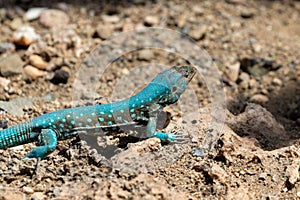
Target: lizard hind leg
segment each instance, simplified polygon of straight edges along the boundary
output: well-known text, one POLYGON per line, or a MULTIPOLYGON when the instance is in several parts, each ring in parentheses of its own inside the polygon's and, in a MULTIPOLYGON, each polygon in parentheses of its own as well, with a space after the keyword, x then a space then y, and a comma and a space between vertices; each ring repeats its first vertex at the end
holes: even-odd
POLYGON ((41 133, 40 133, 38 138, 41 146, 39 146, 35 148, 27 154, 24 158, 39 158, 43 159, 44 158, 51 153, 56 149, 57 141, 57 136, 55 131, 51 129, 42 129, 41 133))

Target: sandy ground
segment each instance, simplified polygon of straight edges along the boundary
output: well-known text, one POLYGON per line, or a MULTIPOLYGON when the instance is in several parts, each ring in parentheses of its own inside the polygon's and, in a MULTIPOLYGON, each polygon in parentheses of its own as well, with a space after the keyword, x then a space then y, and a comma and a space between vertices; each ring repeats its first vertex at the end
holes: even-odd
POLYGON ((21 0, 17 1, 0 1, 0 123, 2 129, 48 112, 89 103, 106 103, 131 96, 144 87, 161 70, 173 65, 185 65, 197 61, 194 65, 200 65, 199 57, 204 56, 214 62, 196 75, 178 103, 166 108, 160 119, 161 127, 164 131, 181 132, 190 134, 190 140, 183 143, 162 144, 158 139, 140 139, 124 133, 114 136, 85 136, 59 142, 56 151, 43 160, 21 158, 37 144, 28 144, 14 148, 0 151, 0 199, 295 199, 300 198, 300 180, 299 176, 300 158, 300 53, 300 1, 250 1, 238 0, 216 1, 146 1, 74 1, 58 2, 21 0), (149 27, 161 27, 157 35, 149 27), (200 56, 193 44, 205 51, 200 56), (154 49, 143 48, 148 45, 162 47, 154 49), (38 7, 46 8, 41 11, 28 11, 38 7), (137 48, 127 51, 131 45, 137 48), (104 71, 96 71, 103 65, 104 71), (148 35, 141 34, 146 28, 148 35), (177 38, 179 32, 185 34, 177 38))

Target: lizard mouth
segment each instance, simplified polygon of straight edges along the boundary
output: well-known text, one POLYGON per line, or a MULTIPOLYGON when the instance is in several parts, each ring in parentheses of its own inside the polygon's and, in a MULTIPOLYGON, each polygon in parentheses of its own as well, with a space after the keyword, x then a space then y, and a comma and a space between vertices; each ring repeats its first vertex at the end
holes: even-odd
POLYGON ((191 66, 180 66, 182 67, 178 67, 177 70, 180 74, 187 79, 188 79, 188 82, 190 82, 196 73, 196 68, 195 68, 191 66))

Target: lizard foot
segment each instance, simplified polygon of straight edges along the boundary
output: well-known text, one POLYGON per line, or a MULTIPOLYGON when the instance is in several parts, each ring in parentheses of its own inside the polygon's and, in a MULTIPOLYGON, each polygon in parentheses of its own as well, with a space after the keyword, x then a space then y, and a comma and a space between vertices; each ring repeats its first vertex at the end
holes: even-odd
POLYGON ((155 137, 156 137, 163 141, 168 142, 174 142, 179 143, 188 141, 190 138, 188 134, 175 134, 178 132, 171 133, 157 132, 152 136, 155 137))

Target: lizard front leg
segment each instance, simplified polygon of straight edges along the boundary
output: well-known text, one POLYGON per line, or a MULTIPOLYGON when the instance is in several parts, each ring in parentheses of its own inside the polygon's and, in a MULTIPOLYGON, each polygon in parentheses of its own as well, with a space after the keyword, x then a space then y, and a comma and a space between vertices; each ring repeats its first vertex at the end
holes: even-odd
POLYGON ((44 158, 51 153, 56 149, 57 141, 57 136, 55 131, 51 129, 42 129, 42 130, 38 137, 40 145, 42 145, 35 148, 26 155, 25 158, 44 158))
POLYGON ((150 113, 150 116, 148 120, 146 131, 147 135, 147 137, 155 137, 160 139, 161 141, 168 142, 178 141, 185 140, 183 137, 186 137, 186 135, 182 135, 180 134, 176 135, 172 133, 157 132, 156 130, 156 126, 158 118, 158 114, 157 112, 154 112, 150 113))

